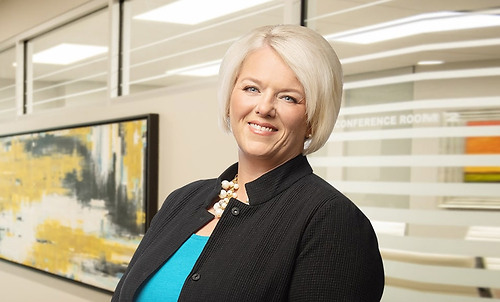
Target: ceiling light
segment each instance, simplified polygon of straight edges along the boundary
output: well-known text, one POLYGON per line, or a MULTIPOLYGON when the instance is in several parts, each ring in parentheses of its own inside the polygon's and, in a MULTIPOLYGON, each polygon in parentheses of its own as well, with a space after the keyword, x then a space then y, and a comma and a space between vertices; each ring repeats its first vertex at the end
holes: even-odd
POLYGON ((343 65, 362 62, 367 61, 387 58, 391 58, 398 56, 423 52, 431 51, 452 49, 475 48, 495 46, 500 46, 500 38, 495 39, 489 39, 473 40, 453 42, 449 42, 429 44, 419 44, 419 45, 385 51, 358 56, 354 57, 346 58, 340 60, 343 65))
POLYGON ((215 65, 213 65, 204 67, 200 67, 200 68, 187 71, 179 73, 180 75, 193 76, 205 77, 217 75, 219 71, 219 64, 215 65))
POLYGON ((179 0, 152 10, 134 17, 134 19, 163 22, 185 24, 192 25, 200 23, 242 10, 267 2, 272 0, 255 0, 251 1, 247 0, 179 0))
POLYGON ((416 64, 421 65, 435 65, 442 64, 445 62, 438 60, 423 60, 425 61, 420 61, 416 64))
POLYGON ((215 60, 217 61, 212 61, 194 65, 189 66, 177 69, 167 71, 166 74, 169 75, 177 75, 192 76, 207 77, 217 75, 219 71, 221 60, 215 60))
POLYGON ((53 47, 37 53, 33 55, 33 62, 36 63, 48 64, 65 65, 71 64, 100 54, 106 53, 108 49, 107 47, 99 46, 63 43, 53 47))
POLYGON ((455 12, 437 12, 433 13, 423 14, 374 25, 334 34, 327 35, 325 38, 329 40, 362 44, 367 44, 421 34, 426 33, 468 29, 497 26, 500 26, 500 16, 496 15, 455 12))

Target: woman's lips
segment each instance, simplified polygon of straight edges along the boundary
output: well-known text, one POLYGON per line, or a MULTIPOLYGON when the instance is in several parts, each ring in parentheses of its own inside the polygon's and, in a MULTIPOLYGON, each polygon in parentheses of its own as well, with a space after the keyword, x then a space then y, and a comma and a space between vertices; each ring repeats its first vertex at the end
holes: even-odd
POLYGON ((259 132, 268 132, 270 133, 278 131, 278 129, 273 126, 273 125, 265 123, 264 124, 255 122, 249 122, 248 125, 253 129, 259 132))

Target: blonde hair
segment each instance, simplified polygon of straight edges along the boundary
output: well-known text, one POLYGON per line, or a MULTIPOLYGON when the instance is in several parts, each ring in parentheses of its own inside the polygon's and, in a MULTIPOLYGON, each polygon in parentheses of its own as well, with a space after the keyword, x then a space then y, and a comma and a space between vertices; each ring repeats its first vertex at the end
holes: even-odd
POLYGON ((260 27, 243 36, 228 49, 222 61, 219 73, 218 97, 220 108, 220 117, 222 126, 226 131, 230 131, 229 114, 229 107, 232 91, 244 60, 252 52, 265 46, 270 46, 294 72, 297 78, 304 88, 306 97, 306 112, 312 136, 306 140, 303 151, 304 155, 317 151, 324 145, 330 136, 338 116, 342 97, 342 68, 336 53, 328 42, 319 34, 308 28, 296 25, 276 25, 260 27))

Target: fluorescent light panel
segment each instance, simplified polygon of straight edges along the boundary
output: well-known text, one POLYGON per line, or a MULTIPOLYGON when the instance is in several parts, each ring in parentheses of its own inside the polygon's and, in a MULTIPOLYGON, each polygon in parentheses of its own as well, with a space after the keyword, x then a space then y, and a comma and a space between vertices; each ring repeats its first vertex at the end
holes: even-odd
POLYGON ((218 63, 217 65, 208 66, 179 73, 181 75, 191 76, 206 77, 217 75, 219 71, 219 67, 218 63))
POLYGON ((272 0, 186 0, 179 0, 160 7, 134 17, 134 19, 152 21, 183 24, 192 25, 200 23, 245 9, 256 6, 272 0))
POLYGON ((455 12, 438 12, 436 13, 423 14, 388 22, 382 23, 349 31, 327 35, 326 39, 330 40, 360 44, 369 44, 394 39, 426 33, 468 29, 500 26, 500 16, 496 15, 455 12))
POLYGON ((496 46, 500 45, 500 38, 495 39, 473 40, 464 41, 452 42, 429 44, 422 44, 414 46, 375 53, 342 59, 340 60, 343 65, 347 64, 356 63, 373 60, 398 56, 409 54, 413 54, 421 52, 452 49, 475 48, 492 46, 496 46))
POLYGON ((425 61, 420 61, 416 64, 421 65, 437 65, 442 64, 445 62, 438 60, 423 60, 425 61))
POLYGON ((108 47, 99 46, 65 43, 63 43, 53 47, 37 53, 33 55, 33 62, 36 63, 49 64, 62 65, 66 65, 70 64, 101 54, 108 52, 108 47))
POLYGON ((194 65, 188 66, 181 68, 167 71, 165 75, 179 75, 190 76, 207 77, 217 75, 219 71, 221 60, 215 60, 217 61, 212 61, 194 65))

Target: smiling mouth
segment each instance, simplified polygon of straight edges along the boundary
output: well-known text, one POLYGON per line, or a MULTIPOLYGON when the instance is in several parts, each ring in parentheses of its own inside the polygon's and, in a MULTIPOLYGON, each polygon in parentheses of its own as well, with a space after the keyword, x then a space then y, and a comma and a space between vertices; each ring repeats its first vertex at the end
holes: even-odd
POLYGON ((273 132, 277 131, 277 129, 263 126, 253 123, 248 123, 250 126, 256 130, 261 131, 269 132, 273 132))

